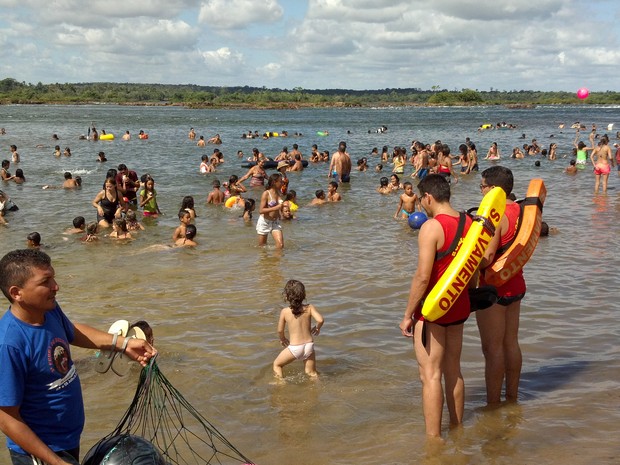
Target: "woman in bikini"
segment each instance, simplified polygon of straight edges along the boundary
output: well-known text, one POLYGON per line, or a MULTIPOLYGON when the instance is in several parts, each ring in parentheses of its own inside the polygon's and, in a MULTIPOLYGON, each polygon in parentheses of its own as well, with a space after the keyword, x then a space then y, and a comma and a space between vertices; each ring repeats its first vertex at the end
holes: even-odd
POLYGON ((598 194, 600 185, 601 177, 603 182, 603 193, 607 192, 608 178, 611 171, 611 167, 614 162, 611 151, 608 144, 609 141, 607 136, 603 136, 598 145, 589 156, 594 168, 595 181, 594 192, 598 194))
POLYGON ((436 147, 438 164, 437 165, 437 173, 445 177, 450 182, 450 176, 454 177, 455 183, 458 183, 458 177, 454 171, 451 158, 450 157, 450 147, 446 144, 441 144, 436 147))
POLYGON ((110 228, 115 218, 120 218, 122 211, 126 209, 126 206, 122 196, 118 195, 116 180, 112 177, 108 177, 104 183, 104 189, 97 194, 92 203, 93 207, 97 209, 97 220, 100 228, 110 228))
POLYGON ((282 181, 282 177, 280 173, 274 173, 269 178, 266 188, 261 197, 259 210, 260 216, 257 223, 256 229, 258 236, 258 246, 266 246, 268 233, 272 233, 277 248, 283 248, 284 244, 282 232, 282 228, 280 222, 282 206, 282 200, 280 196, 282 181))
POLYGON ((264 169, 264 160, 259 160, 256 165, 252 166, 244 176, 239 179, 238 183, 242 183, 246 179, 250 178, 250 187, 263 187, 267 175, 264 169))
POLYGON ((493 142, 490 147, 485 158, 486 159, 493 160, 497 160, 501 158, 500 152, 498 146, 496 142, 493 142))
POLYGON ((247 191, 247 190, 243 185, 239 183, 239 178, 235 175, 231 175, 229 179, 228 183, 226 187, 225 196, 227 199, 232 196, 239 196, 247 191))

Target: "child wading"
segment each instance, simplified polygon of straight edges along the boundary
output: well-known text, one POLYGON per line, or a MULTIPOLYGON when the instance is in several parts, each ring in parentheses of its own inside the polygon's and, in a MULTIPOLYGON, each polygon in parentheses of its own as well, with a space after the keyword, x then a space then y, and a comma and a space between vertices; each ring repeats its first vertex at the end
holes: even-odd
POLYGON ((306 297, 304 284, 295 280, 289 280, 285 286, 283 294, 285 298, 289 303, 289 307, 282 309, 278 324, 278 332, 281 344, 284 348, 273 363, 274 374, 278 377, 283 377, 283 367, 296 360, 303 360, 305 373, 312 377, 317 377, 313 336, 318 336, 324 322, 323 318, 312 304, 302 304, 306 297), (285 327, 288 323, 289 340, 285 336, 285 327), (311 323, 313 318, 317 324, 312 328, 311 323))

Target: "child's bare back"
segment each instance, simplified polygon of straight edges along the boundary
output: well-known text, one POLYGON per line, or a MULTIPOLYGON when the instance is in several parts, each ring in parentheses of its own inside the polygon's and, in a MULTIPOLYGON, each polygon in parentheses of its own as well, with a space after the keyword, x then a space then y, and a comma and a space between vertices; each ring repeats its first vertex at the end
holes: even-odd
POLYGON ((281 310, 278 325, 278 333, 281 344, 284 348, 273 363, 274 374, 279 378, 283 378, 283 367, 296 360, 303 360, 305 373, 312 377, 318 376, 316 369, 316 362, 313 336, 317 336, 324 321, 322 316, 313 305, 302 303, 305 298, 305 288, 301 282, 294 280, 288 280, 284 290, 284 295, 291 305, 281 310), (285 337, 285 329, 288 324, 289 338, 285 337), (312 328, 312 319, 316 320, 316 325, 312 328))
POLYGON ((308 304, 303 307, 304 309, 302 314, 297 316, 294 315, 291 308, 289 307, 282 309, 280 318, 283 319, 288 326, 289 339, 287 341, 287 345, 290 344, 296 345, 308 342, 313 342, 313 335, 312 331, 316 328, 311 328, 311 318, 318 313, 313 305, 308 304))

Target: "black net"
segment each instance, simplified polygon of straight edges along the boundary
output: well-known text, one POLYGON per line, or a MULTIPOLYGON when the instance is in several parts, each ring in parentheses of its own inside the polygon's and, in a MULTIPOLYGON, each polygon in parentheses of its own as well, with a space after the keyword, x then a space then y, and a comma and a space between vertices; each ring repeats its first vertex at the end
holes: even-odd
POLYGON ((238 450, 205 418, 196 410, 166 378, 153 360, 149 365, 142 370, 139 383, 133 401, 114 431, 101 440, 85 457, 84 464, 99 465, 91 459, 105 455, 105 450, 96 450, 109 447, 110 441, 121 436, 134 435, 150 441, 161 454, 167 464, 174 465, 239 464, 254 464, 238 450))

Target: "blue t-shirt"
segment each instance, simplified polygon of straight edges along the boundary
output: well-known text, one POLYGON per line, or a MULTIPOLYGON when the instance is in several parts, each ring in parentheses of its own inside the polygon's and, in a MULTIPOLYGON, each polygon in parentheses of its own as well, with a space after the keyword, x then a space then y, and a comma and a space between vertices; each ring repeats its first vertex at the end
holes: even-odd
MULTIPOLYGON (((55 309, 46 313, 44 325, 34 326, 23 322, 15 317, 9 309, 0 320, 0 406, 19 406, 22 419, 35 433, 46 444, 54 451, 69 450, 79 447, 80 437, 84 424, 84 410, 80 383, 75 367, 71 358, 70 345, 74 338, 74 327, 57 304, 55 309)), ((8 448, 23 454, 26 452, 7 437, 8 448)))

